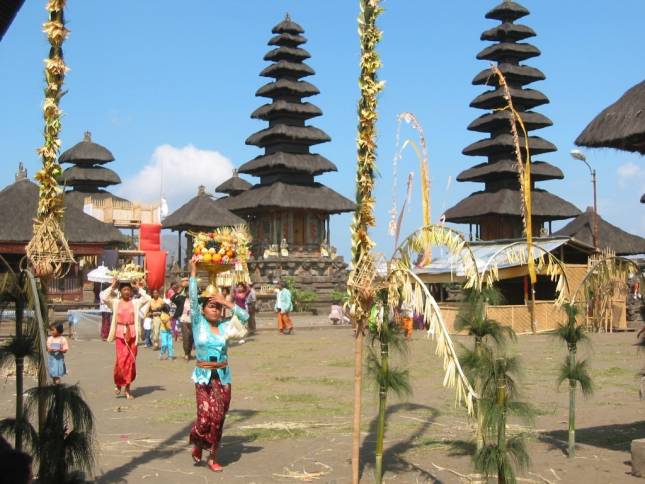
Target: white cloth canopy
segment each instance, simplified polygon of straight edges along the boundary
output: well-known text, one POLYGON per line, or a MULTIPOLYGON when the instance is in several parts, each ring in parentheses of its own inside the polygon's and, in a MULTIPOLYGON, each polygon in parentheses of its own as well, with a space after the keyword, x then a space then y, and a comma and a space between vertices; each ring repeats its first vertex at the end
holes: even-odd
POLYGON ((104 283, 111 283, 113 279, 113 275, 108 275, 109 268, 102 265, 95 269, 94 269, 87 274, 87 280, 91 282, 104 283))

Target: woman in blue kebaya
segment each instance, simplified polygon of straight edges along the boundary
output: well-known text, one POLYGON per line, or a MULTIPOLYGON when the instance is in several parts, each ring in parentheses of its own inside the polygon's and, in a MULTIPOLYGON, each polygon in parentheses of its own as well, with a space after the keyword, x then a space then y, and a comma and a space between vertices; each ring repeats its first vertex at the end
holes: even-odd
POLYGON ((194 258, 191 262, 191 276, 189 282, 189 294, 192 329, 196 354, 196 367, 193 372, 192 378, 195 383, 196 393, 197 415, 190 434, 190 441, 193 446, 192 456, 195 463, 200 463, 204 449, 210 452, 207 464, 212 471, 218 472, 223 469, 217 462, 216 452, 221 438, 225 417, 229 407, 231 396, 231 378, 228 363, 226 330, 232 318, 224 318, 224 308, 231 310, 232 315, 245 324, 248 319, 247 312, 226 299, 214 286, 210 286, 199 296, 196 276, 197 268, 194 258))

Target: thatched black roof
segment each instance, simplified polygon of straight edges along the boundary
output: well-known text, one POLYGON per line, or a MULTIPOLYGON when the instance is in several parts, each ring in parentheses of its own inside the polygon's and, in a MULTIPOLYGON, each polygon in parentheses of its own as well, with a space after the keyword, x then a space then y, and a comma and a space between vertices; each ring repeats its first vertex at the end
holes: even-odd
POLYGON ((273 46, 273 45, 290 46, 297 46, 307 42, 307 39, 303 36, 298 34, 282 33, 276 35, 269 40, 268 45, 273 46))
POLYGON ((503 22, 511 22, 528 15, 530 13, 524 6, 512 1, 505 0, 496 6, 488 12, 486 13, 485 18, 499 20, 503 22))
MULTIPOLYGON (((499 153, 510 153, 514 148, 513 136, 509 133, 505 133, 497 135, 493 138, 488 138, 475 142, 463 149, 462 153, 466 155, 475 156, 487 156, 499 153)), ((531 154, 540 154, 557 151, 557 148, 552 143, 537 136, 528 136, 528 143, 531 154)))
POLYGON ((623 96, 596 116, 575 140, 576 145, 596 148, 605 147, 645 154, 645 80, 626 91, 623 96))
POLYGON ((643 194, 640 200, 641 203, 645 203, 645 194, 643 194))
MULTIPOLYGON (((604 220, 602 217, 598 216, 598 244, 600 249, 612 249, 618 255, 645 254, 645 239, 627 232, 604 220)), ((587 210, 579 215, 573 220, 556 232, 554 235, 565 235, 573 237, 577 240, 593 246, 594 213, 592 208, 587 208, 587 210)))
MULTIPOLYGON (((504 188, 496 191, 481 191, 473 193, 445 212, 446 221, 457 223, 476 223, 481 216, 490 215, 521 217, 521 196, 519 190, 504 188)), ((575 206, 559 197, 544 190, 536 189, 532 191, 532 216, 545 220, 558 220, 571 218, 577 216, 580 212, 575 206)))
MULTIPOLYGON (((510 87, 509 89, 513 102, 515 108, 519 110, 524 111, 545 104, 549 103, 548 98, 541 92, 531 89, 518 89, 510 87)), ((504 91, 500 88, 494 90, 488 91, 478 96, 470 103, 470 107, 481 109, 499 109, 505 107, 507 102, 504 96, 504 91)))
MULTIPOLYGON (((522 65, 517 65, 503 62, 498 65, 499 69, 505 77, 508 83, 515 85, 526 85, 536 81, 545 80, 546 78, 544 74, 538 69, 533 67, 522 65)), ((491 68, 486 68, 476 75, 472 82, 473 85, 489 85, 494 82, 495 76, 491 68)))
POLYGON ((62 153, 62 154, 59 158, 59 163, 71 163, 76 165, 91 164, 105 164, 114 161, 114 157, 108 149, 96 143, 92 142, 90 132, 86 132, 84 135, 84 140, 78 143, 71 148, 62 153))
POLYGON ((520 62, 530 58, 539 56, 541 53, 538 48, 530 44, 523 44, 512 42, 502 42, 487 47, 477 54, 477 59, 482 60, 486 60, 498 62, 512 59, 520 62))
POLYGON ((90 185, 99 187, 120 184, 121 180, 117 173, 110 169, 100 166, 74 166, 65 169, 61 175, 59 182, 64 185, 77 187, 90 185))
MULTIPOLYGON (((520 215, 522 205, 517 177, 515 145, 507 111, 499 111, 508 105, 504 92, 497 77, 490 67, 478 73, 472 81, 473 85, 488 85, 494 88, 479 95, 470 103, 471 107, 492 111, 477 118, 468 126, 468 130, 490 134, 485 138, 477 141, 464 148, 462 153, 469 156, 485 156, 488 160, 462 172, 457 177, 457 181, 484 182, 485 190, 474 193, 445 212, 446 220, 451 222, 480 224, 484 215, 500 216, 500 225, 510 236, 519 232, 517 224, 521 224, 520 215)), ((540 50, 531 44, 517 42, 537 35, 533 29, 525 25, 515 24, 514 21, 529 14, 526 8, 513 1, 503 1, 486 14, 486 18, 499 20, 501 24, 484 32, 481 36, 482 40, 495 42, 482 50, 476 57, 481 60, 493 61, 506 78, 514 108, 522 119, 527 132, 551 126, 552 122, 549 118, 531 110, 550 101, 542 92, 524 86, 546 78, 539 69, 521 64, 525 60, 540 55, 540 50)), ((574 217, 580 212, 573 205, 543 190, 535 189, 533 193, 533 215, 541 221, 564 219, 574 217)), ((532 182, 563 178, 562 171, 546 162, 532 162, 531 170, 532 182)), ((527 140, 531 156, 557 151, 556 145, 538 136, 530 135, 527 140)), ((498 232, 487 230, 483 237, 497 236, 498 232)))
POLYGON ((288 12, 285 16, 285 19, 272 28, 272 33, 277 34, 289 34, 296 35, 304 33, 303 28, 298 24, 292 21, 288 12))
MULTIPOLYGON (((491 133, 510 126, 509 115, 508 111, 496 111, 491 113, 487 113, 477 118, 468 126, 468 130, 473 131, 491 133)), ((544 128, 553 125, 552 121, 547 117, 539 113, 529 111, 521 113, 521 118, 527 131, 544 128)))
POLYGON ((249 136, 245 142, 248 145, 254 145, 260 147, 265 147, 273 145, 286 143, 309 146, 330 141, 331 139, 325 132, 312 126, 291 126, 283 124, 278 124, 264 129, 249 136))
POLYGON ((215 188, 215 192, 234 195, 247 190, 253 186, 250 183, 240 177, 239 178, 238 170, 234 170, 232 177, 227 180, 215 188))
POLYGON ((336 165, 321 155, 308 153, 300 154, 281 152, 276 152, 265 155, 261 155, 247 162, 240 166, 239 171, 256 176, 260 176, 278 171, 287 172, 293 171, 302 172, 315 176, 326 172, 337 171, 336 165))
POLYGON ((22 6, 25 0, 3 0, 0 3, 0 41, 1 41, 11 24, 19 10, 22 6))
POLYGON ((218 227, 240 225, 245 221, 217 203, 213 197, 206 192, 204 187, 200 185, 197 196, 192 199, 170 214, 163 221, 162 225, 163 229, 182 230, 207 231, 218 227))
POLYGON ((510 41, 518 41, 535 36, 537 35, 533 29, 525 25, 504 22, 500 25, 486 31, 481 35, 480 39, 487 41, 497 41, 501 42, 510 41))
POLYGON ((305 120, 322 115, 322 111, 316 106, 308 102, 295 103, 283 100, 276 100, 270 104, 264 104, 252 113, 251 118, 269 121, 279 116, 283 117, 287 116, 294 119, 299 118, 305 120))
POLYGON ((251 211, 264 208, 284 208, 291 209, 296 208, 334 213, 349 212, 355 210, 355 204, 351 201, 322 184, 317 183, 302 185, 278 182, 267 185, 256 185, 234 197, 222 199, 219 204, 233 211, 240 212, 251 211))
MULTIPOLYGON (((506 159, 493 162, 484 162, 462 172, 457 177, 457 181, 477 181, 484 182, 498 178, 502 174, 508 176, 508 175, 517 176, 517 168, 515 159, 506 159)), ((531 163, 531 180, 538 181, 554 179, 563 179, 564 176, 561 170, 557 167, 548 163, 539 161, 536 161, 531 163)))
MULTIPOLYGON (((19 180, 0 191, 0 242, 26 243, 33 237, 33 221, 36 216, 38 202, 39 186, 25 178, 19 180)), ((126 239, 114 226, 102 222, 86 214, 78 208, 68 203, 66 198, 63 226, 65 235, 70 244, 100 244, 109 245, 122 242, 126 239)))
POLYGON ((285 60, 280 60, 279 62, 269 65, 260 72, 260 76, 267 77, 278 78, 287 75, 297 79, 303 77, 314 75, 315 71, 309 66, 303 63, 290 62, 285 60))
POLYGON ((292 96, 300 98, 307 97, 319 94, 319 90, 313 85, 305 81, 298 80, 298 81, 280 78, 273 82, 269 82, 257 90, 255 94, 257 96, 265 97, 275 99, 282 97, 288 97, 292 96))

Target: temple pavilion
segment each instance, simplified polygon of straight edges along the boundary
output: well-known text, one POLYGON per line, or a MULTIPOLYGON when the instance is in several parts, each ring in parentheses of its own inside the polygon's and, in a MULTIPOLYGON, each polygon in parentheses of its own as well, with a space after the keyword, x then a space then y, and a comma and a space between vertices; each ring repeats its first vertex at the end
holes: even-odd
MULTIPOLYGON (((487 160, 459 173, 458 182, 476 182, 485 184, 483 190, 473 193, 445 212, 446 221, 461 224, 469 224, 471 239, 487 240, 504 239, 521 237, 523 229, 518 175, 516 167, 515 149, 507 112, 498 110, 506 105, 503 91, 490 67, 475 75, 472 84, 493 87, 474 99, 469 106, 488 111, 476 119, 468 126, 468 130, 489 135, 469 145, 461 152, 466 156, 484 156, 487 160)), ((537 35, 533 29, 515 21, 528 15, 529 11, 514 1, 504 1, 488 12, 486 18, 499 21, 498 25, 482 33, 481 40, 493 42, 477 54, 477 59, 495 63, 506 78, 515 109, 519 114, 528 132, 551 126, 553 121, 533 109, 548 103, 548 99, 542 92, 525 86, 546 78, 540 70, 524 64, 526 60, 540 55, 540 50, 531 44, 522 41, 537 35)), ((551 233, 550 226, 551 221, 573 218, 581 213, 575 206, 559 197, 535 186, 536 182, 564 178, 560 168, 543 161, 533 161, 531 165, 531 178, 533 225, 534 235, 551 233)), ((556 151, 556 146, 539 136, 530 135, 528 141, 530 152, 532 157, 556 151)))

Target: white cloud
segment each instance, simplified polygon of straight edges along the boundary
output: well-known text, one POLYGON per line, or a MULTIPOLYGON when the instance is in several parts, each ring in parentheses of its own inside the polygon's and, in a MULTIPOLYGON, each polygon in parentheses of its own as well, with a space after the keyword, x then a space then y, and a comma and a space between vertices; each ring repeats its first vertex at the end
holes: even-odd
POLYGON ((635 183, 641 185, 645 184, 645 168, 642 168, 635 163, 630 161, 618 166, 616 172, 618 175, 618 181, 621 187, 635 183))
POLYGON ((233 168, 231 161, 219 152, 199 149, 192 145, 188 145, 180 148, 165 144, 157 147, 154 151, 149 162, 136 174, 124 180, 115 192, 119 195, 132 201, 147 202, 159 202, 162 192, 167 201, 171 213, 197 194, 198 186, 203 184, 208 192, 213 193, 216 186, 231 177, 233 168))

